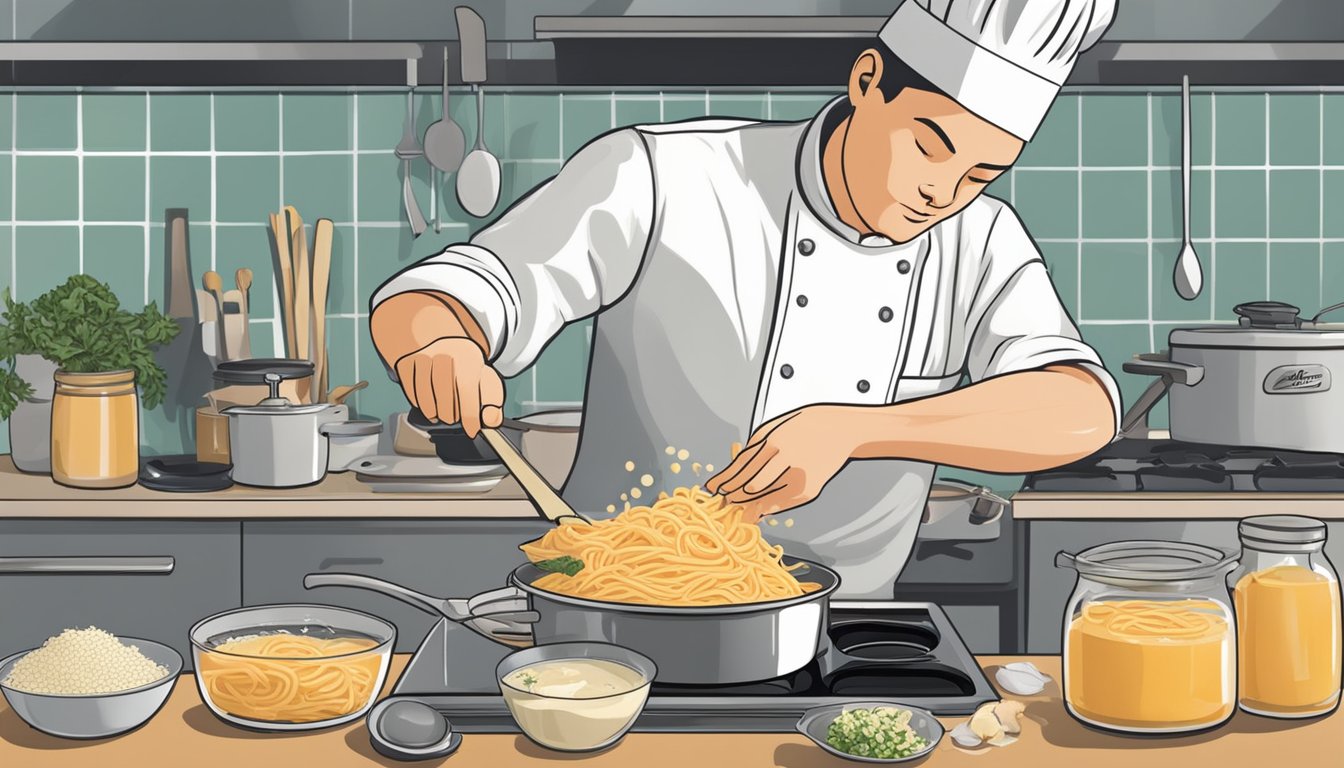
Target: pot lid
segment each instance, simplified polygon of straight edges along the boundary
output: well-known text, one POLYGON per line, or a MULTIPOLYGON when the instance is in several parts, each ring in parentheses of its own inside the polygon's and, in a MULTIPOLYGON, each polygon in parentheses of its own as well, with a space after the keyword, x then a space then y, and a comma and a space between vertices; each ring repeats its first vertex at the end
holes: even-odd
POLYGON ((375 420, 351 420, 331 423, 323 426, 322 431, 329 436, 360 436, 380 434, 383 427, 382 422, 375 420))
POLYGON ((1170 347, 1207 347, 1253 349, 1329 349, 1344 348, 1344 327, 1334 330, 1320 330, 1256 329, 1225 325, 1193 328, 1175 329, 1170 332, 1168 343, 1170 347))
POLYGON ((217 364, 213 375, 216 382, 231 384, 265 384, 264 376, 268 373, 276 373, 283 379, 293 379, 311 376, 314 372, 314 365, 311 361, 275 358, 255 358, 246 360, 228 361, 217 364))
POLYGON ((263 415, 276 416, 314 414, 337 406, 325 403, 305 404, 293 404, 282 398, 283 402, 271 403, 264 401, 254 406, 234 406, 224 409, 221 413, 228 415, 263 415))
POLYGON ((1093 547, 1075 555, 1065 552, 1057 553, 1056 567, 1074 567, 1082 576, 1110 583, 1118 582, 1129 585, 1158 584, 1199 580, 1221 575, 1231 570, 1239 558, 1237 553, 1194 543, 1138 540, 1114 542, 1093 547))

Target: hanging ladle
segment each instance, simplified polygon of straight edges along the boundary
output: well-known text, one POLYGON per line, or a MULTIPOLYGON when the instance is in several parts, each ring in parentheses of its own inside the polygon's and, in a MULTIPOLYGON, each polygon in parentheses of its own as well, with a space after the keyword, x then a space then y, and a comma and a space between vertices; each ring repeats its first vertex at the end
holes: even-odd
POLYGON ((1190 101, 1189 78, 1183 75, 1182 92, 1182 186, 1183 243, 1175 264, 1174 275, 1174 286, 1179 296, 1186 300, 1194 300, 1202 291, 1203 277, 1201 264, 1192 242, 1190 219, 1191 177, 1191 156, 1190 101))

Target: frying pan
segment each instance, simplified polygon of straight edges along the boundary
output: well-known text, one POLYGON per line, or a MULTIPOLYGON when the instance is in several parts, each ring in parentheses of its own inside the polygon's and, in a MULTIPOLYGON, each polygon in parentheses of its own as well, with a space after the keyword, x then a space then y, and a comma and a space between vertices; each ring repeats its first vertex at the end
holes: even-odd
POLYGON ((763 602, 712 606, 661 606, 593 600, 551 592, 533 586, 546 573, 530 562, 515 569, 508 578, 509 586, 463 600, 444 600, 419 593, 396 584, 356 574, 307 574, 304 587, 347 586, 379 592, 461 623, 495 642, 515 647, 577 641, 606 642, 634 650, 653 659, 658 669, 657 680, 667 683, 719 685, 772 679, 801 669, 817 656, 828 619, 829 598, 841 582, 837 573, 821 565, 785 555, 784 565, 800 565, 793 573, 801 580, 820 584, 821 588, 803 596, 763 602), (467 608, 467 620, 450 616, 439 607, 447 602, 467 608))

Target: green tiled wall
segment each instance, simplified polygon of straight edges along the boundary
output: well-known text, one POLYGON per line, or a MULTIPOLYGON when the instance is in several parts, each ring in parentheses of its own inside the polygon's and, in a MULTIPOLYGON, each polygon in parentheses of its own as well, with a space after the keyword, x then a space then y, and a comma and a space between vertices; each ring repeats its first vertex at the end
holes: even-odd
MULTIPOLYGON (((236 267, 249 266, 257 277, 252 293, 253 345, 258 356, 275 350, 275 309, 264 215, 284 203, 296 205, 309 223, 323 215, 336 221, 329 318, 333 385, 368 378, 371 387, 355 396, 357 411, 378 417, 405 406, 399 391, 386 377, 367 335, 367 297, 390 274, 480 226, 457 206, 451 183, 435 191, 426 165, 417 162, 412 174, 416 193, 427 213, 436 191, 445 216, 443 232, 413 240, 402 221, 400 164, 391 151, 403 134, 405 94, 386 90, 295 92, 147 92, 90 90, 0 94, 0 284, 28 300, 81 269, 109 282, 129 307, 161 300, 164 208, 188 207, 195 279, 213 267, 229 282, 236 267)), ((1192 303, 1177 298, 1169 281, 1180 239, 1179 96, 1170 90, 1130 90, 1061 95, 1036 140, 991 192, 1014 203, 1041 247, 1063 301, 1119 380, 1127 403, 1148 383, 1119 369, 1132 353, 1162 348, 1167 333, 1178 325, 1230 319, 1233 303, 1270 296, 1313 309, 1344 297, 1344 92, 1201 92, 1194 95, 1192 230, 1205 265, 1207 290, 1192 303)), ((490 92, 486 99, 486 142, 503 160, 501 208, 557 171, 565 158, 598 134, 623 124, 692 119, 707 115, 794 120, 813 115, 831 94, 815 92, 519 90, 490 92)), ((508 411, 514 413, 582 399, 589 333, 586 322, 558 336, 533 368, 509 382, 508 411)), ((146 451, 186 451, 162 413, 145 414, 146 451)), ((477 105, 470 92, 453 92, 449 108, 474 143, 477 105)), ((441 112, 437 93, 427 89, 415 98, 419 133, 441 112)), ((991 477, 994 488, 1013 490, 1017 477, 991 477)), ((7 431, 0 428, 0 450, 7 449, 7 431)))

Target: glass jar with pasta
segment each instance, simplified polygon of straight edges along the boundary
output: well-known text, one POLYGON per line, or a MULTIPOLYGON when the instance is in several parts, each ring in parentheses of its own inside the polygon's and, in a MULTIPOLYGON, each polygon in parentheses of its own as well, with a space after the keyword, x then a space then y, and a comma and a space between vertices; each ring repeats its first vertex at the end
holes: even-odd
POLYGON ((1279 515, 1247 518, 1238 525, 1243 551, 1238 568, 1227 576, 1236 611, 1238 631, 1239 706, 1252 714, 1284 718, 1315 717, 1332 711, 1339 704, 1341 689, 1341 600, 1339 578, 1323 551, 1327 533, 1325 523, 1306 517, 1279 515))
POLYGON ((1235 622, 1222 579, 1236 566, 1236 553, 1196 544, 1155 541, 1128 541, 1101 545, 1075 555, 1063 552, 1057 554, 1056 566, 1074 568, 1080 575, 1063 617, 1063 693, 1069 714, 1085 724, 1108 729, 1144 733, 1179 733, 1213 728, 1227 721, 1236 709, 1235 622))

